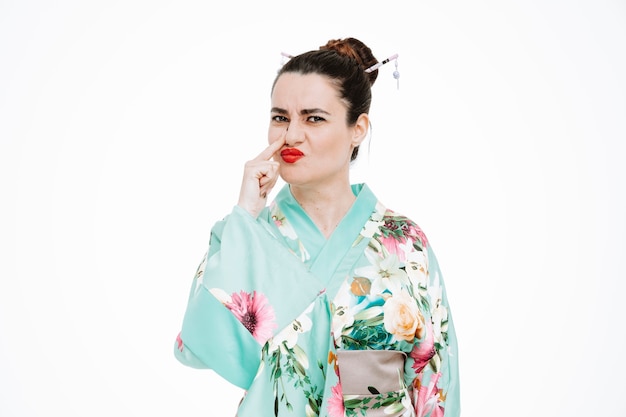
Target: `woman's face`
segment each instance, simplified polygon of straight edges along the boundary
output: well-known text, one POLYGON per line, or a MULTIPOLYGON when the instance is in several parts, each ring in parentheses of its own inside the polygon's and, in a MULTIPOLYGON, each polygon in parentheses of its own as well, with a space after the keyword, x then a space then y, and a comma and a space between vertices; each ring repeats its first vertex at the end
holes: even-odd
POLYGON ((283 73, 276 82, 271 97, 271 117, 268 135, 270 144, 285 135, 285 145, 274 155, 274 159, 280 163, 280 175, 288 184, 312 186, 330 184, 336 181, 344 181, 348 180, 350 159, 354 147, 359 145, 367 133, 368 123, 367 115, 361 115, 354 126, 348 126, 346 119, 347 111, 346 106, 340 98, 336 88, 327 77, 315 74, 283 73))

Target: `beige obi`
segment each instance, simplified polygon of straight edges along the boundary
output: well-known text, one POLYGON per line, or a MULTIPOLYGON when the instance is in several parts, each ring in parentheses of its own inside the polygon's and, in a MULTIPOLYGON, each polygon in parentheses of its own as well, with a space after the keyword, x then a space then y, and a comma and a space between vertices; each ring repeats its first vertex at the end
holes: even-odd
MULTIPOLYGON (((337 352, 337 364, 339 368, 339 377, 341 384, 346 411, 346 415, 353 415, 371 417, 394 417, 403 415, 407 411, 402 402, 412 408, 411 389, 406 388, 404 380, 404 369, 406 356, 404 352, 389 350, 338 350, 337 352)), ((411 411, 408 415, 414 415, 411 411)))

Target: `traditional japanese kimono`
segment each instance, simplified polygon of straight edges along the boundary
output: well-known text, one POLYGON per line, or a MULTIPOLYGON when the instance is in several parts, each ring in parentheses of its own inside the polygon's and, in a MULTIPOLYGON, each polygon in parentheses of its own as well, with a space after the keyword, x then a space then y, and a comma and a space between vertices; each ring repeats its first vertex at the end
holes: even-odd
POLYGON ((192 285, 181 331, 174 346, 175 355, 183 364, 198 368, 210 368, 246 392, 237 411, 238 417, 293 416, 301 417, 386 416, 456 416, 460 415, 457 343, 439 266, 422 230, 410 220, 385 208, 365 184, 353 185, 356 201, 331 236, 326 239, 299 205, 286 185, 257 219, 239 207, 213 227, 208 252, 199 266, 192 285))

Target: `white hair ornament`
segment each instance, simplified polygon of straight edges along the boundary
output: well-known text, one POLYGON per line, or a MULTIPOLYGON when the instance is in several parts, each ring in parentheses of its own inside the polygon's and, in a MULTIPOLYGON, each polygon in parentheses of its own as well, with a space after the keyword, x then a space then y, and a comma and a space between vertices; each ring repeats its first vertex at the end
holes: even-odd
MULTIPOLYGON (((393 77, 397 82, 397 87, 399 90, 399 82, 400 74, 398 70, 398 54, 395 54, 365 69, 363 72, 370 73, 378 69, 382 66, 392 61, 395 61, 395 69, 393 73, 393 77)), ((286 62, 286 60, 290 59, 294 56, 292 55, 281 51, 281 68, 286 62)))

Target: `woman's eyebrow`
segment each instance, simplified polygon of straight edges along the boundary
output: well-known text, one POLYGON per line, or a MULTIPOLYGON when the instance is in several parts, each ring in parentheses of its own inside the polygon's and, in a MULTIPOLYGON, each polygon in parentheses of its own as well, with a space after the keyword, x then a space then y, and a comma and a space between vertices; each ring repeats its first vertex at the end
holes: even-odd
MULTIPOLYGON (((310 109, 304 109, 300 111, 300 115, 320 114, 330 115, 330 113, 322 109, 318 108, 312 108, 310 109)), ((284 109, 278 107, 275 107, 271 108, 271 113, 280 114, 288 114, 288 111, 284 109)))
POLYGON ((330 115, 328 112, 319 108, 314 108, 310 109, 304 109, 299 113, 303 115, 314 114, 319 114, 319 113, 323 114, 330 115))
POLYGON ((271 110, 271 113, 286 114, 287 114, 287 110, 281 108, 275 107, 274 106, 271 110))

